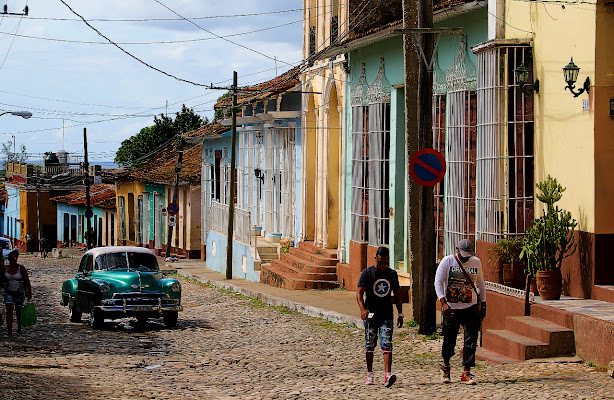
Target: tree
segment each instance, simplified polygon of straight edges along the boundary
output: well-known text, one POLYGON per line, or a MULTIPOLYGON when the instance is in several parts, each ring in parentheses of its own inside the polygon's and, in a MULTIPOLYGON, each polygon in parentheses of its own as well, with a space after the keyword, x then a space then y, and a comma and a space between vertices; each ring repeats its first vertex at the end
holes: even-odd
POLYGON ((2 153, 4 156, 7 163, 22 163, 26 161, 28 157, 26 151, 26 147, 23 143, 20 147, 20 153, 13 152, 13 142, 9 140, 7 143, 2 144, 2 153))
POLYGON ((119 165, 127 167, 133 167, 138 165, 155 153, 166 143, 170 140, 177 139, 179 135, 186 133, 199 128, 208 123, 208 119, 195 114, 193 109, 189 109, 183 104, 181 112, 176 113, 175 119, 162 114, 158 117, 154 117, 154 125, 144 128, 137 134, 123 141, 120 147, 116 153, 115 162, 119 165))

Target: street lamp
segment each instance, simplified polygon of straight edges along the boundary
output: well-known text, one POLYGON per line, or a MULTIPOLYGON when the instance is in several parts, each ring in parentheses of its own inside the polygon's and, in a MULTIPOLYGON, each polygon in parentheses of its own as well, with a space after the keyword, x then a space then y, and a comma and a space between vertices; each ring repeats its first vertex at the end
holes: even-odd
POLYGON ((529 69, 523 65, 525 64, 521 62, 521 65, 514 70, 516 78, 516 82, 519 84, 520 91, 526 95, 532 94, 530 93, 535 92, 539 94, 539 79, 535 80, 531 89, 527 85, 529 77, 529 69))
POLYGON ((565 89, 569 89, 572 94, 577 97, 586 91, 588 94, 590 87, 590 80, 588 76, 585 81, 582 88, 577 92, 574 91, 575 86, 580 68, 573 62, 573 58, 572 57, 570 63, 563 68, 564 74, 564 78, 567 83, 565 89))
POLYGON ((32 113, 28 111, 6 111, 1 113, 0 112, 0 116, 7 114, 10 114, 14 116, 19 116, 25 119, 32 117, 32 113))

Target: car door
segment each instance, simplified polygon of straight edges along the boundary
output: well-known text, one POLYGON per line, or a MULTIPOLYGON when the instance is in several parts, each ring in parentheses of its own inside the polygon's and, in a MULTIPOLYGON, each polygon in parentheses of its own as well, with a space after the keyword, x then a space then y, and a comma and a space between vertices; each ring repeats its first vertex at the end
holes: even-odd
POLYGON ((85 254, 82 258, 77 276, 77 282, 76 303, 80 311, 85 312, 89 312, 89 302, 92 291, 91 275, 93 267, 93 256, 90 254, 85 254))

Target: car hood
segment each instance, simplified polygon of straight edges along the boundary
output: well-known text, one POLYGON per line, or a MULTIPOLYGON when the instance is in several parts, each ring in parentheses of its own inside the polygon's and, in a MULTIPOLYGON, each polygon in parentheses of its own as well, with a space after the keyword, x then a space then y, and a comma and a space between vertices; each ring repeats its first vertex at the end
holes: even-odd
POLYGON ((103 280, 112 286, 115 292, 151 291, 164 291, 159 281, 163 276, 161 272, 157 271, 153 272, 133 271, 116 271, 99 271, 91 274, 91 279, 99 280, 103 280))

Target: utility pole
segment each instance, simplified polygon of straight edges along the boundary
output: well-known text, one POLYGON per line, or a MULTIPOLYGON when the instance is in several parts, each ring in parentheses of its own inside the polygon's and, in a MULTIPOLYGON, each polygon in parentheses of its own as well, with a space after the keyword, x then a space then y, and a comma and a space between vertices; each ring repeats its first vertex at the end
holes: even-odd
POLYGON ((37 177, 36 181, 37 199, 37 237, 39 246, 39 250, 43 250, 40 247, 40 241, 42 236, 41 231, 43 227, 42 220, 42 203, 41 184, 41 180, 40 169, 37 169, 37 177))
POLYGON ((237 112, 237 94, 238 90, 237 73, 235 70, 233 73, 233 83, 231 87, 214 87, 212 83, 209 89, 216 90, 228 90, 232 92, 232 128, 231 151, 230 189, 229 208, 228 230, 227 237, 227 254, 226 279, 232 279, 233 240, 234 224, 234 208, 235 189, 236 153, 235 149, 237 133, 236 132, 237 124, 236 120, 237 112))
MULTIPOLYGON (((409 160, 419 149, 418 115, 417 111, 419 59, 411 35, 404 33, 403 38, 404 49, 405 107, 406 153, 407 168, 409 168, 409 160)), ((413 320, 419 321, 420 317, 421 291, 421 247, 419 227, 419 185, 412 180, 408 169, 407 173, 408 223, 408 230, 407 245, 408 253, 406 257, 409 263, 409 268, 411 275, 411 298, 413 314, 413 320)), ((415 1, 409 0, 403 0, 403 27, 404 31, 417 28, 417 5, 415 1)))
MULTIPOLYGON (((434 195, 432 186, 420 186, 420 204, 419 221, 422 252, 421 299, 419 325, 419 334, 430 334, 436 331, 436 303, 437 299, 434 287, 434 281, 436 269, 436 242, 434 222, 434 195)), ((418 117, 419 145, 421 149, 433 146, 432 121, 432 104, 433 72, 430 66, 423 62, 419 62, 418 79, 418 117)), ((417 21, 419 29, 433 29, 433 0, 419 0, 418 5, 417 21)), ((434 48, 434 38, 432 34, 422 34, 420 38, 420 45, 427 60, 432 60, 434 48)))
MULTIPOLYGON (((172 203, 177 204, 178 195, 179 177, 182 164, 184 141, 183 136, 181 136, 180 141, 177 147, 178 156, 176 165, 175 170, 175 180, 172 201, 172 203)), ((171 252, 171 248, 173 228, 169 222, 166 250, 166 258, 170 257, 171 252)))
MULTIPOLYGON (((433 52, 433 35, 425 31, 433 28, 433 0, 420 0, 416 2, 403 0, 404 32, 405 86, 406 131, 407 153, 408 159, 418 150, 433 146, 432 125, 432 88, 433 82, 431 64, 427 65, 426 60, 431 60, 433 52), (412 44, 410 30, 416 28, 423 31, 416 42, 412 44), (419 60, 418 52, 414 46, 419 46, 425 59, 424 63, 419 60)), ((436 296, 433 285, 436 267, 433 188, 419 185, 411 180, 408 173, 409 225, 409 245, 412 280, 412 300, 414 320, 419 322, 419 333, 428 334, 435 331, 436 323, 436 296)))
POLYGON ((91 220, 92 214, 90 198, 90 186, 89 167, 88 158, 87 139, 86 128, 84 128, 84 177, 86 189, 86 212, 85 216, 87 221, 86 224, 86 248, 88 249, 92 248, 91 243, 93 239, 91 229, 91 220))
POLYGON ((235 150, 237 133, 236 132, 237 97, 237 72, 233 71, 232 100, 232 129, 231 152, 230 190, 229 207, 228 232, 227 257, 226 279, 232 279, 233 240, 234 216, 235 180, 236 158, 236 152, 235 150))

